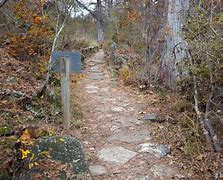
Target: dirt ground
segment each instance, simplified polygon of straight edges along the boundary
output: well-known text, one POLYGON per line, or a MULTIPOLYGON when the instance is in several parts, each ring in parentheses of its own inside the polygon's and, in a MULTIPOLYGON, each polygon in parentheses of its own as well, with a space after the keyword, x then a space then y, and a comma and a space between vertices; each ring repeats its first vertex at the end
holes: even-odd
MULTIPOLYGON (((104 54, 101 49, 99 52, 87 60, 87 67, 84 74, 84 78, 76 84, 71 85, 73 90, 70 95, 77 98, 82 107, 84 118, 83 124, 80 131, 82 135, 81 138, 89 161, 90 169, 95 179, 110 179, 114 180, 127 179, 169 179, 182 177, 183 175, 177 163, 173 161, 173 157, 171 152, 164 156, 158 156, 152 152, 149 153, 140 151, 142 144, 147 143, 154 143, 152 133, 148 124, 144 119, 145 113, 152 113, 157 112, 160 110, 152 106, 150 107, 145 107, 145 97, 124 86, 119 82, 113 79, 107 69, 103 58, 104 54)), ((146 100, 151 101, 151 102, 147 104, 152 104, 156 99, 156 95, 151 92, 146 100)))

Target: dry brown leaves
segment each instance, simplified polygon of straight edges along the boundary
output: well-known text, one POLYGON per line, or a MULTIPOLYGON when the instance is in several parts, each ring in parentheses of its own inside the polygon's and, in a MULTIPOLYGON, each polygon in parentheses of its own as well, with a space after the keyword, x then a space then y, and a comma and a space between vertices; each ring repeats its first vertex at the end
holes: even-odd
POLYGON ((9 55, 4 49, 0 49, 0 75, 1 73, 0 80, 0 104, 1 118, 6 114, 11 114, 10 116, 14 119, 18 119, 22 115, 28 117, 33 114, 25 109, 25 104, 30 103, 32 96, 38 92, 43 82, 40 80, 38 80, 34 77, 35 73, 39 74, 38 70, 35 71, 33 63, 29 62, 22 62, 17 60, 9 55), (18 115, 18 118, 14 117, 18 115))
POLYGON ((35 164, 34 168, 37 169, 38 169, 39 173, 35 172, 35 170, 29 174, 31 174, 31 176, 30 180, 40 180, 49 179, 60 180, 63 173, 64 171, 65 175, 64 173, 65 176, 63 177, 67 177, 69 179, 74 179, 72 176, 72 171, 70 167, 67 166, 69 165, 62 164, 58 162, 48 159, 44 159, 46 160, 40 160, 37 162, 35 164))
POLYGON ((41 81, 37 81, 33 76, 34 73, 32 71, 31 66, 29 63, 25 62, 21 62, 17 60, 12 57, 6 52, 5 53, 4 49, 0 49, 0 64, 1 62, 0 71, 0 75, 1 73, 0 80, 0 98, 2 98, 3 94, 6 90, 11 91, 16 91, 27 94, 28 95, 32 95, 32 93, 38 90, 38 89, 41 85, 41 81))
MULTIPOLYGON (((173 159, 181 166, 182 170, 188 173, 192 179, 200 179, 201 176, 203 180, 204 179, 211 179, 215 174, 218 170, 220 165, 220 154, 218 153, 208 151, 205 147, 205 142, 199 134, 199 127, 196 121, 191 123, 191 119, 183 118, 183 112, 178 113, 172 109, 175 105, 179 98, 174 95, 166 95, 164 99, 159 97, 156 93, 152 95, 146 94, 143 99, 147 105, 150 101, 147 111, 152 112, 156 112, 159 116, 165 120, 163 123, 153 123, 149 124, 151 130, 155 141, 156 141, 162 144, 170 144, 171 146, 173 159), (152 100, 154 100, 159 99, 154 104, 152 100)), ((187 110, 191 113, 187 107, 187 110)))

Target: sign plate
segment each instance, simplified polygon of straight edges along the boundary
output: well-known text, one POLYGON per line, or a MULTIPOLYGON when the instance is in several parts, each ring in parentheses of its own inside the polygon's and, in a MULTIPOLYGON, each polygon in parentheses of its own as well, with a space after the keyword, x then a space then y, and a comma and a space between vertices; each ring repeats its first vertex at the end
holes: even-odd
POLYGON ((63 51, 53 51, 51 54, 51 60, 52 70, 55 72, 61 73, 60 70, 60 62, 63 57, 69 59, 69 68, 70 66, 69 72, 72 73, 81 73, 81 65, 82 67, 81 58, 81 53, 77 52, 63 51))

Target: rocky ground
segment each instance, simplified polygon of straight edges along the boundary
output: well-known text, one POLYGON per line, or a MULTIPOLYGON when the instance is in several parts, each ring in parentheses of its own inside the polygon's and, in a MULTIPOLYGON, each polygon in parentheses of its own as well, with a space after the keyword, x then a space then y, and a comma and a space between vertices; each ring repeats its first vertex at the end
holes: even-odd
MULTIPOLYGON (((2 62, 0 85, 0 107, 1 111, 0 118, 0 179, 10 179, 18 177, 22 179, 92 179, 114 179, 138 179, 142 180, 151 179, 217 179, 222 176, 222 171, 219 171, 220 155, 209 151, 194 152, 201 149, 202 145, 199 141, 190 144, 185 140, 184 131, 179 124, 185 121, 176 122, 170 101, 175 103, 174 97, 158 95, 156 91, 149 90, 143 93, 126 86, 112 77, 105 63, 103 50, 101 50, 90 57, 86 59, 86 70, 80 75, 71 75, 71 110, 72 116, 70 130, 64 130, 62 126, 62 120, 59 108, 59 86, 49 90, 50 94, 39 98, 34 98, 43 81, 37 77, 33 78, 33 71, 29 64, 23 64, 10 56, 0 49, 2 62)), ((194 138, 193 134, 189 134, 194 138)))
MULTIPOLYGON (((87 61, 86 77, 75 86, 75 92, 72 92, 73 95, 77 96, 82 105, 84 117, 83 128, 82 126, 83 138, 82 136, 83 143, 89 162, 89 168, 94 179, 110 179, 114 180, 127 179, 171 179, 175 177, 177 179, 184 176, 177 163, 173 162, 173 158, 171 152, 171 147, 167 144, 158 144, 154 142, 152 134, 147 122, 150 121, 158 121, 158 117, 152 112, 152 107, 149 115, 142 111, 142 105, 140 99, 140 95, 136 98, 135 94, 115 80, 113 80, 106 68, 105 63, 103 59, 104 55, 102 49, 88 60, 87 61)), ((153 97, 152 93, 150 96, 153 97)))

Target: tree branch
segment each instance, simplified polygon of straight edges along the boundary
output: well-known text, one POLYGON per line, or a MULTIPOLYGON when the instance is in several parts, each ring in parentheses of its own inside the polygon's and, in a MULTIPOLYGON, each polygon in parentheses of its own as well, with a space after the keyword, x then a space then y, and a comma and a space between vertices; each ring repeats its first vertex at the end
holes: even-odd
POLYGON ((0 0, 0 8, 4 6, 4 4, 9 0, 0 0))
POLYGON ((213 83, 213 77, 211 65, 209 64, 210 80, 211 87, 211 91, 206 103, 205 119, 204 123, 205 121, 205 126, 209 133, 212 139, 215 151, 218 152, 219 152, 221 148, 220 149, 219 141, 217 135, 214 130, 212 125, 208 117, 210 110, 210 105, 214 92, 215 89, 213 83))
POLYGON ((214 28, 210 25, 209 26, 212 31, 213 31, 214 35, 222 41, 223 39, 222 37, 221 39, 221 37, 214 28))
MULTIPOLYGON (((211 143, 213 143, 213 139, 211 137, 209 130, 205 129, 207 128, 205 119, 202 116, 202 114, 200 110, 199 104, 198 87, 197 77, 195 76, 193 72, 192 71, 192 75, 194 90, 194 108, 197 115, 197 117, 199 121, 204 135, 206 139, 207 145, 207 147, 211 149, 212 150, 214 150, 213 144, 211 143)), ((190 65, 192 66, 194 65, 192 59, 192 57, 189 51, 188 52, 188 57, 190 65)))
POLYGON ((91 10, 85 5, 78 0, 76 0, 77 4, 84 9, 90 13, 94 19, 99 20, 98 14, 93 12, 92 10, 91 10))

